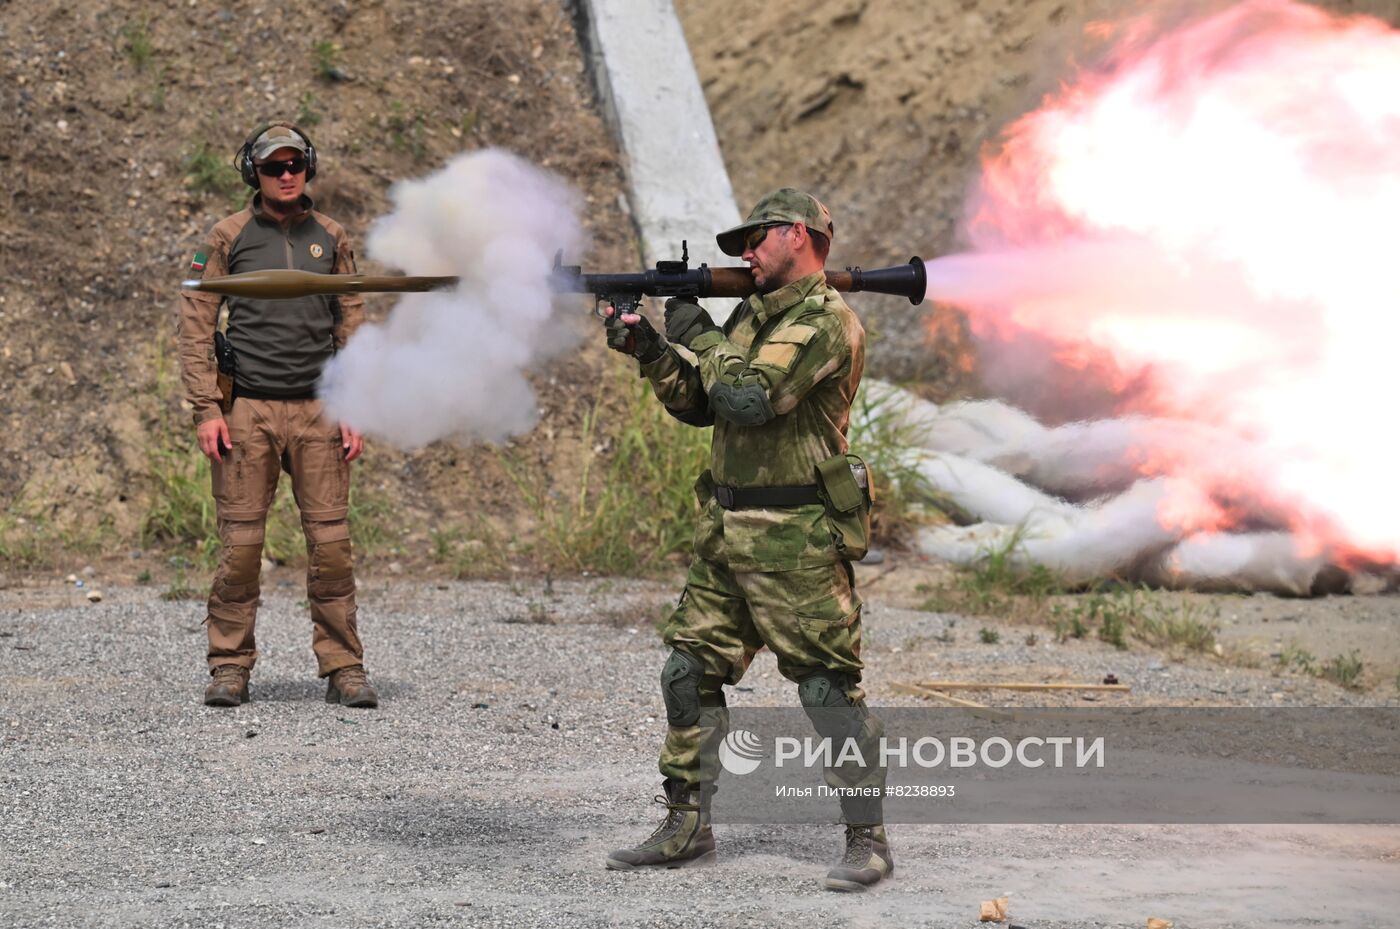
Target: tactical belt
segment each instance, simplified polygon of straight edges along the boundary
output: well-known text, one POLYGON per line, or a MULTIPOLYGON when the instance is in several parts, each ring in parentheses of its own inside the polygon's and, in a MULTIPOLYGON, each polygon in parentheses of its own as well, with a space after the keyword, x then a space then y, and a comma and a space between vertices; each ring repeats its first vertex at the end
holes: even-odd
POLYGON ((316 400, 316 394, 314 389, 288 394, 275 394, 262 391, 258 391, 247 388, 235 381, 233 392, 233 398, 243 398, 257 400, 278 400, 282 401, 301 400, 316 400))
POLYGON ((748 508, 791 507, 822 503, 818 485, 810 485, 737 488, 720 485, 715 486, 715 498, 722 508, 729 510, 748 508))

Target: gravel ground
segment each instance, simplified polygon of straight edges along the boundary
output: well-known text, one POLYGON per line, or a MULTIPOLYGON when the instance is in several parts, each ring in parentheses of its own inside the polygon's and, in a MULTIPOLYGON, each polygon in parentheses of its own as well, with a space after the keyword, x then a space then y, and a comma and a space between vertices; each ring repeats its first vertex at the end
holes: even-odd
MULTIPOLYGON (((619 581, 367 584, 362 591, 362 627, 383 707, 356 712, 322 703, 300 591, 281 571, 263 607, 252 704, 233 710, 205 709, 201 605, 164 602, 147 588, 106 589, 104 601, 91 605, 70 587, 3 591, 0 601, 0 926, 610 926, 741 927, 821 921, 823 926, 975 926, 979 900, 1010 893, 1014 924, 1041 929, 1143 926, 1148 915, 1173 919, 1178 929, 1400 926, 1400 829, 1390 827, 1072 826, 892 826, 898 867, 894 881, 855 898, 822 893, 818 882, 840 847, 837 827, 716 826, 722 861, 703 870, 618 875, 602 869, 605 852, 647 834, 657 819, 655 757, 662 729, 655 678, 665 655, 650 626, 675 596, 670 585, 619 581)), ((1125 703, 1378 703, 1313 680, 1074 642, 982 645, 975 632, 984 622, 885 606, 872 591, 867 623, 872 703, 909 704, 890 685, 933 675, 1117 677, 1135 687, 1125 703)), ((763 654, 730 702, 740 705, 792 705, 796 695, 763 654)), ((1003 625, 1002 642, 1022 643, 1029 632, 1003 625)))

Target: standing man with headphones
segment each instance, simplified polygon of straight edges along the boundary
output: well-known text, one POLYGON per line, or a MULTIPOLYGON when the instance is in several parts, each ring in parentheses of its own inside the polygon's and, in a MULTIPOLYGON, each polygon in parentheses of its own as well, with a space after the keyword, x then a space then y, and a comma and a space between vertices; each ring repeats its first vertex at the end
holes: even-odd
MULTIPOLYGON (((179 352, 185 399, 192 405, 200 450, 210 459, 222 553, 208 603, 208 665, 211 676, 203 701, 210 706, 237 706, 249 699, 248 681, 257 658, 254 634, 265 523, 282 470, 290 475, 308 549, 307 590, 319 676, 329 678, 326 701, 354 707, 377 707, 377 694, 367 679, 358 629, 348 513, 349 465, 363 452, 363 437, 349 424, 326 421, 315 389, 324 366, 364 320, 363 300, 357 296, 319 296, 266 300, 184 291, 180 297, 179 352)), ((207 277, 258 270, 289 269, 326 273, 355 273, 353 250, 344 227, 315 209, 304 188, 317 172, 317 153, 310 139, 294 124, 276 123, 258 127, 239 149, 234 161, 245 183, 256 192, 247 208, 216 223, 194 256, 189 270, 207 277)))

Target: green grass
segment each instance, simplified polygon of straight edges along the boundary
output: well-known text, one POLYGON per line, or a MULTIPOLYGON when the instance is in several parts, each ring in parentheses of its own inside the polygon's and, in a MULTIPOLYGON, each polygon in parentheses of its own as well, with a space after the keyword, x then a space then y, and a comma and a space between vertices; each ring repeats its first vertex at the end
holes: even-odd
POLYGON ((707 466, 710 430, 685 426, 671 419, 645 382, 618 372, 604 378, 583 422, 576 482, 562 482, 538 463, 532 465, 511 452, 500 453, 503 466, 537 525, 529 554, 550 569, 615 574, 655 571, 670 553, 689 551, 696 518, 696 502, 692 487, 697 475, 707 466), (615 402, 602 405, 605 390, 614 394, 615 402), (603 417, 608 419, 606 438, 600 428, 603 417))
POLYGON ((295 122, 300 128, 308 129, 322 123, 323 115, 317 107, 317 102, 314 95, 311 91, 306 91, 300 96, 295 122))
POLYGON ((151 35, 149 18, 142 17, 126 23, 121 29, 119 35, 122 41, 122 49, 137 72, 143 72, 154 58, 154 46, 151 35))
POLYGON ((1000 640, 1000 634, 997 630, 987 627, 983 627, 979 629, 979 640, 984 644, 997 644, 1000 640))
POLYGON ((1217 646, 1218 616, 1206 615, 1204 611, 1190 606, 1181 606, 1175 613, 1159 611, 1156 615, 1150 614, 1142 618, 1140 634, 1149 641, 1203 653, 1215 651, 1217 646))
POLYGON ((1356 689, 1359 685, 1360 679, 1364 666, 1359 651, 1354 650, 1346 655, 1338 654, 1323 664, 1319 671, 1319 676, 1345 688, 1356 689))
POLYGON ((426 142, 426 116, 420 112, 409 112, 402 101, 390 100, 388 114, 380 119, 382 128, 388 131, 391 148, 406 152, 416 161, 423 161, 428 153, 426 142))
MULTIPOLYGON (((1338 654, 1319 664, 1317 657, 1310 651, 1294 642, 1285 646, 1277 658, 1277 664, 1280 669, 1327 680, 1345 688, 1359 689, 1364 666, 1359 650, 1354 650, 1347 654, 1338 654)), ((1400 675, 1396 677, 1397 689, 1400 689, 1400 675)))
POLYGON ((466 580, 498 576, 507 570, 508 564, 505 548, 497 531, 483 519, 465 528, 435 528, 429 531, 433 562, 446 568, 454 579, 466 580))
POLYGON ((201 141, 194 146, 185 157, 182 167, 188 186, 197 193, 216 196, 228 201, 231 205, 240 206, 246 197, 246 189, 237 169, 233 167, 227 155, 207 142, 201 141))
POLYGON ((1278 659, 1279 666, 1283 669, 1313 675, 1318 673, 1317 657, 1310 651, 1294 643, 1289 643, 1281 652, 1278 659))
POLYGON ((101 556, 120 546, 120 541, 112 514, 102 512, 94 518, 74 519, 75 514, 70 512, 65 514, 53 507, 16 502, 11 504, 11 512, 0 516, 0 563, 23 569, 47 568, 63 564, 73 556, 101 556))
POLYGON ((952 585, 934 589, 924 605, 926 610, 977 615, 998 615, 1017 621, 1028 621, 1044 614, 1050 597, 1065 592, 1065 588, 1051 571, 1040 565, 1024 568, 1017 564, 1015 555, 1021 536, 1018 532, 1002 546, 988 550, 972 567, 958 572, 952 585))
POLYGON ((1019 534, 1000 547, 988 550, 973 566, 959 571, 950 584, 933 590, 924 605, 926 610, 974 615, 992 615, 1015 622, 1052 624, 1057 642, 1093 636, 1122 650, 1137 642, 1190 652, 1209 653, 1217 649, 1218 616, 1195 604, 1154 597, 1147 590, 1110 582, 1082 591, 1072 591, 1045 567, 1019 565, 1015 553, 1020 540, 1019 534))
POLYGON ((311 47, 314 66, 318 77, 328 81, 344 80, 344 74, 340 66, 340 48, 332 40, 322 39, 313 42, 311 47))
POLYGON ((46 520, 11 513, 0 515, 0 562, 22 568, 42 567, 51 564, 58 547, 57 542, 46 520))
POLYGON ((204 600, 209 594, 207 583, 204 587, 195 586, 188 577, 184 567, 177 570, 169 586, 159 595, 161 599, 167 601, 204 600))

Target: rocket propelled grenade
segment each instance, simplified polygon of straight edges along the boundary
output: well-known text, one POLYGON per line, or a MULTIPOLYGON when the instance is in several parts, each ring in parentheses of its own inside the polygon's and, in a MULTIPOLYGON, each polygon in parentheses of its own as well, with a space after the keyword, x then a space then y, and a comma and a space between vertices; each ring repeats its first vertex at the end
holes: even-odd
MULTIPOLYGON (((685 243, 681 260, 659 261, 655 268, 640 272, 610 273, 584 273, 579 266, 563 266, 557 256, 550 282, 557 293, 594 294, 598 312, 605 305, 615 305, 620 312, 633 312, 643 297, 745 298, 757 291, 749 267, 690 268, 685 243)), ((287 299, 312 295, 421 292, 450 289, 461 280, 453 276, 401 276, 337 275, 289 270, 264 270, 182 282, 183 289, 256 299, 287 299)), ((841 292, 876 292, 906 297, 916 305, 925 299, 927 282, 924 262, 916 256, 906 264, 866 271, 858 267, 826 272, 828 285, 841 292)))
POLYGON ((182 289, 232 296, 260 299, 287 299, 315 295, 337 295, 367 293, 423 292, 454 287, 460 279, 454 276, 433 277, 350 275, 325 274, 293 270, 259 270, 200 280, 187 280, 182 283, 182 289))

